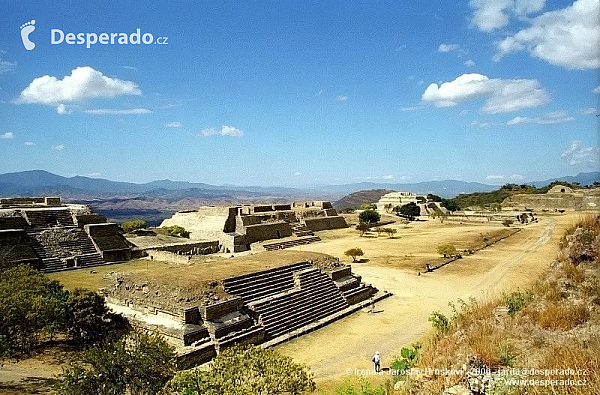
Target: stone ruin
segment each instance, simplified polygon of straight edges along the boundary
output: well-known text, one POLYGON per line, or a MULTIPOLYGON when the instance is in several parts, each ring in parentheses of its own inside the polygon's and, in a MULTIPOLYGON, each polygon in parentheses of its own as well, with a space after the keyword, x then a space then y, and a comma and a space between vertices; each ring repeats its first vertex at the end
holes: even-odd
POLYGON ((0 264, 12 264, 27 263, 44 272, 49 272, 93 266, 130 260, 132 252, 130 246, 121 234, 120 229, 116 224, 108 223, 105 217, 92 213, 88 206, 80 205, 64 205, 58 197, 47 197, 43 198, 22 198, 0 199, 0 264))
POLYGON ((502 203, 502 210, 522 210, 533 209, 537 211, 573 211, 600 210, 600 188, 586 189, 572 189, 567 186, 559 184, 550 189, 546 194, 519 194, 513 195, 505 199, 502 203))
POLYGON ((332 263, 304 261, 242 275, 191 286, 183 291, 187 296, 173 291, 174 285, 161 287, 155 283, 135 284, 123 278, 117 278, 114 289, 104 291, 110 307, 127 315, 134 324, 162 333, 173 344, 177 346, 180 363, 186 366, 207 362, 225 348, 238 344, 261 344, 265 347, 273 346, 300 335, 317 329, 390 295, 362 282, 361 277, 353 273, 350 266, 342 264, 337 261, 332 263), (152 324, 154 318, 163 318, 160 324, 152 324))
POLYGON ((160 227, 178 225, 190 231, 190 238, 198 240, 218 240, 222 252, 238 252, 250 250, 252 243, 273 239, 292 238, 284 243, 265 245, 265 249, 279 249, 320 240, 313 232, 317 231, 344 228, 348 226, 344 218, 339 215, 329 202, 323 201, 303 201, 290 204, 256 205, 225 207, 201 207, 196 210, 177 212, 172 218, 164 220, 160 227))

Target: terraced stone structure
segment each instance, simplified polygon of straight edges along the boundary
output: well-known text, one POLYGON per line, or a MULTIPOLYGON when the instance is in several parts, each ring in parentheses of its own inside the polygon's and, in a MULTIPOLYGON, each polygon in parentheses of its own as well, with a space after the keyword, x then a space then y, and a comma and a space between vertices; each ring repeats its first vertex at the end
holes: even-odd
MULTIPOLYGON (((190 238, 198 240, 218 240, 223 252, 239 252, 251 249, 251 243, 274 239, 292 239, 285 242, 298 240, 302 244, 321 240, 314 236, 314 231, 343 228, 347 227, 345 219, 337 214, 330 202, 322 201, 303 201, 290 204, 258 205, 227 207, 201 207, 196 210, 178 212, 171 218, 163 221, 160 227, 178 225, 190 231, 190 238)), ((265 249, 280 249, 299 244, 293 243, 273 245, 265 249)))
POLYGON ((160 303, 161 296, 150 283, 138 287, 120 282, 113 291, 107 293, 107 299, 113 308, 117 305, 126 306, 131 320, 139 325, 158 331, 167 336, 178 349, 180 362, 184 365, 192 365, 208 361, 225 348, 237 344, 262 344, 267 348, 297 336, 309 332, 350 314, 369 304, 371 299, 378 300, 391 295, 362 282, 361 277, 352 273, 351 267, 338 263, 330 267, 323 267, 311 261, 302 261, 269 269, 213 281, 213 291, 198 298, 192 297, 195 301, 187 304, 178 310, 164 306, 158 307, 153 302, 160 303), (162 325, 152 325, 151 315, 163 317, 162 325), (118 292, 124 287, 130 288, 128 293, 118 292), (135 317, 131 316, 132 312, 142 313, 135 317))
POLYGON ((503 210, 521 210, 532 209, 542 211, 582 211, 591 210, 595 211, 600 210, 600 188, 586 189, 572 189, 565 185, 556 185, 544 194, 519 194, 513 195, 505 199, 502 203, 503 210))
POLYGON ((105 217, 92 213, 89 207, 82 205, 64 205, 59 198, 22 198, 0 199, 0 263, 12 264, 19 263, 27 263, 44 272, 49 272, 95 266, 115 262, 125 261, 131 259, 131 248, 121 234, 118 225, 107 223, 105 217))

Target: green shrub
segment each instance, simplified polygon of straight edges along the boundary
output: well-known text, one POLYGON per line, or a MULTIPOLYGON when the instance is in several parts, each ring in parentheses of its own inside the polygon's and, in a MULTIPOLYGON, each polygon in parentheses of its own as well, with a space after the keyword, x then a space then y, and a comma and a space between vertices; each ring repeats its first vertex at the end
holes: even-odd
POLYGON ((163 227, 162 229, 166 230, 167 232, 170 236, 179 237, 189 238, 190 232, 186 230, 182 227, 177 225, 175 225, 171 226, 163 227))
POLYGON ((141 229, 145 229, 147 226, 147 222, 141 219, 133 219, 135 220, 130 220, 126 221, 121 224, 121 228, 127 233, 130 233, 136 230, 141 229))
POLYGON ((530 291, 522 292, 517 291, 508 295, 504 295, 504 299, 508 310, 508 315, 513 316, 524 307, 533 299, 533 295, 530 291))
POLYGON ((450 328, 451 323, 450 321, 445 315, 438 311, 434 311, 429 318, 428 321, 432 323, 432 326, 442 333, 446 333, 450 328))

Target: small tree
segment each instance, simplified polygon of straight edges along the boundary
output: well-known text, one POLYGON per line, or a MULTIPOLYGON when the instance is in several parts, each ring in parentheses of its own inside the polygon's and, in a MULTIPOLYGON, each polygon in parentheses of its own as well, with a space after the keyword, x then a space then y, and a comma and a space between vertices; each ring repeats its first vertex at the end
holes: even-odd
POLYGON ((361 221, 357 226, 356 224, 356 228, 360 233, 361 238, 363 236, 365 232, 369 231, 370 227, 367 223, 361 221))
POLYGON ((389 204, 385 204, 384 207, 385 211, 388 213, 392 210, 393 206, 391 203, 387 203, 389 204))
POLYGON ((372 209, 367 209, 369 210, 365 210, 359 214, 359 220, 368 224, 374 224, 380 221, 380 214, 376 211, 372 209))
POLYGON ((362 249, 356 247, 354 248, 349 249, 343 253, 345 254, 344 255, 352 257, 353 261, 353 262, 357 262, 356 258, 364 255, 364 253, 362 250, 362 249))
POLYGON ((372 203, 363 203, 360 209, 363 210, 377 210, 377 208, 376 204, 372 203))
POLYGON ((411 202, 400 207, 400 214, 407 216, 410 220, 413 220, 415 216, 416 217, 420 215, 420 208, 416 203, 412 202, 411 202))
POLYGON ((443 245, 438 245, 436 248, 437 253, 443 256, 444 258, 451 257, 457 254, 457 251, 454 245, 450 244, 441 244, 443 245))
POLYGON ((387 234, 389 238, 393 238, 394 234, 398 233, 397 232, 397 229, 393 228, 382 228, 382 231, 386 233, 387 234))
POLYGON ((510 227, 511 223, 512 225, 514 221, 510 219, 505 219, 502 223, 504 226, 509 227, 510 227))
POLYGON ((133 219, 135 220, 130 220, 126 221, 121 224, 121 228, 127 233, 130 233, 136 230, 141 229, 145 229, 147 226, 147 222, 141 219, 133 219))

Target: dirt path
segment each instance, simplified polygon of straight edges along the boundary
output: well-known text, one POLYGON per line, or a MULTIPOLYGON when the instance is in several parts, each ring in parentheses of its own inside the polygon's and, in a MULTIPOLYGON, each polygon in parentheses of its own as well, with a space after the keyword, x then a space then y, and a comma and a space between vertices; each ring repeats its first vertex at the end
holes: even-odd
MULTIPOLYGON (((496 295, 501 291, 525 286, 537 277, 552 260, 556 252, 555 243, 563 232, 557 228, 563 228, 572 221, 564 217, 546 217, 539 223, 526 226, 522 232, 491 247, 430 273, 417 276, 415 272, 376 265, 374 261, 364 264, 353 264, 354 271, 363 276, 363 281, 375 284, 379 289, 391 291, 395 295, 377 304, 375 315, 364 311, 339 321, 320 330, 277 347, 278 351, 310 366, 318 382, 337 380, 345 376, 360 374, 359 370, 372 368, 370 361, 372 355, 377 349, 382 354, 382 366, 389 366, 401 347, 418 339, 431 329, 428 318, 432 311, 437 310, 450 314, 449 302, 454 302, 460 298, 466 300, 471 296, 482 298, 496 295)), ((327 242, 319 246, 319 251, 329 253, 327 242)), ((338 243, 334 242, 331 248, 338 251, 338 243)))

